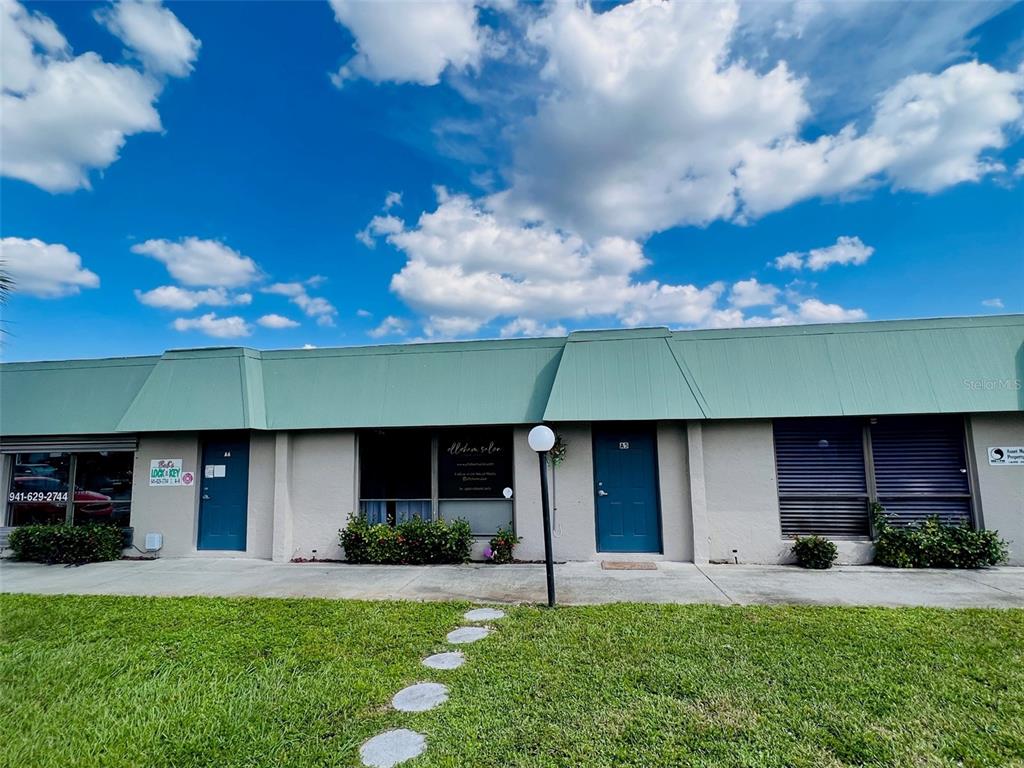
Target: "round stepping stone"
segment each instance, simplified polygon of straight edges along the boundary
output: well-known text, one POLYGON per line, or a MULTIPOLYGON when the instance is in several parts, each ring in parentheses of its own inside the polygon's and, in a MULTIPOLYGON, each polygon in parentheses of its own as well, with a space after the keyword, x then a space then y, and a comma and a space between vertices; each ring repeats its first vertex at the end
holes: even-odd
POLYGON ((450 632, 446 637, 447 642, 455 644, 462 644, 475 642, 485 637, 490 633, 490 629, 486 627, 481 627, 473 626, 471 627, 460 627, 450 632))
POLYGON ((360 748, 360 756, 362 763, 370 768, 390 768, 418 756, 426 750, 426 738, 422 734, 406 729, 397 729, 384 732, 366 741, 360 748))
POLYGON ((496 620, 504 618, 506 614, 500 610, 492 608, 480 608, 467 611, 464 615, 464 619, 468 621, 485 621, 496 620))
POLYGON ((438 653, 430 656, 423 660, 423 664, 431 669, 448 670, 458 668, 464 663, 465 657, 461 651, 454 651, 438 653))
POLYGON ((445 685, 431 682, 425 682, 412 685, 401 690, 392 698, 392 705, 396 710, 406 712, 421 712, 430 710, 444 703, 448 698, 448 690, 445 685))

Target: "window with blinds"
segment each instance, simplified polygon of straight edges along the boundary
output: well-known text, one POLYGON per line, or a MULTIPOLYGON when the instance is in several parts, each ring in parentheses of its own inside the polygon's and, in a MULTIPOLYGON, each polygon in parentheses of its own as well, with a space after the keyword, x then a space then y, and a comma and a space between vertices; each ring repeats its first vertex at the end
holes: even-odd
POLYGON ((868 514, 869 497, 864 457, 863 428, 859 419, 799 419, 779 420, 774 423, 774 435, 782 533, 787 536, 816 534, 826 536, 865 536, 869 535, 868 514))
POLYGON ((816 418, 775 420, 774 433, 782 534, 786 536, 809 535, 863 537, 870 535, 870 504, 876 501, 884 506, 894 525, 912 524, 934 516, 952 524, 972 521, 971 493, 965 455, 963 418, 956 416, 894 416, 869 419, 851 418, 816 418))
POLYGON ((879 417, 869 426, 877 498, 894 524, 910 524, 936 515, 945 522, 955 524, 971 521, 971 495, 965 454, 963 421, 961 417, 917 416, 913 417, 879 417))

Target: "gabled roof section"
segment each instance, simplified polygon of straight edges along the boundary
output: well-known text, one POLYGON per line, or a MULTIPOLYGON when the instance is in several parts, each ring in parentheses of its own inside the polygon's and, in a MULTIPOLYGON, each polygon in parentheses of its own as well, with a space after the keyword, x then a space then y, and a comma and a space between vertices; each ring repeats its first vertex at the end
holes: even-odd
POLYGON ((1005 316, 859 323, 672 333, 670 345, 675 356, 691 375, 696 390, 705 398, 707 419, 907 413, 950 413, 1024 410, 1019 383, 1024 377, 1024 316, 1005 316))
POLYGON ((543 418, 550 421, 612 421, 674 419, 703 419, 704 411, 699 394, 695 392, 679 360, 674 356, 670 347, 671 333, 665 328, 617 331, 577 332, 569 336, 543 418))
POLYGON ((169 351, 162 356, 117 425, 117 431, 138 432, 249 429, 266 429, 266 423, 260 355, 257 351, 241 348, 216 348, 208 349, 169 351))
POLYGON ((155 356, 90 360, 22 363, 8 363, 0 366, 0 436, 21 436, 57 434, 71 435, 106 434, 115 432, 122 416, 144 384, 160 358, 155 356))
POLYGON ((270 429, 507 424, 541 421, 561 355, 564 338, 399 345, 263 353, 263 381, 270 429))

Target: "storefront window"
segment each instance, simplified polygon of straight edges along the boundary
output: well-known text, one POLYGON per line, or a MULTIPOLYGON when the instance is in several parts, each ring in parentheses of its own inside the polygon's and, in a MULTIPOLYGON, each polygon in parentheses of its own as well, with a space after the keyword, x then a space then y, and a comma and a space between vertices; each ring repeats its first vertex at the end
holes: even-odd
POLYGON ((15 455, 10 488, 8 494, 9 525, 16 526, 34 524, 62 523, 66 520, 69 489, 70 455, 62 453, 25 453, 15 455))
POLYGON ((128 527, 130 520, 130 507, 132 487, 133 455, 123 452, 78 453, 76 469, 76 489, 74 497, 74 524, 102 523, 128 527))
POLYGON ((75 524, 100 523, 129 527, 132 488, 133 452, 110 452, 88 453, 21 453, 14 456, 10 488, 7 495, 8 509, 7 524, 12 526, 65 523, 69 518, 69 501, 71 506, 71 519, 75 524))
POLYGON ((501 527, 511 524, 513 517, 513 461, 512 432, 509 428, 470 427, 444 430, 374 430, 361 433, 359 447, 360 475, 360 509, 370 522, 394 525, 412 518, 431 519, 436 515, 445 520, 466 519, 475 535, 492 535, 501 527))
POLYGON ((385 523, 393 525, 412 518, 430 519, 432 506, 431 473, 432 439, 429 431, 413 430, 373 430, 361 434, 359 445, 360 477, 360 501, 361 511, 371 523, 385 523))
POLYGON ((513 475, 512 439, 510 429, 488 428, 446 430, 439 435, 438 462, 439 516, 445 520, 463 519, 468 521, 474 534, 488 535, 511 523, 513 514, 511 495, 513 475))

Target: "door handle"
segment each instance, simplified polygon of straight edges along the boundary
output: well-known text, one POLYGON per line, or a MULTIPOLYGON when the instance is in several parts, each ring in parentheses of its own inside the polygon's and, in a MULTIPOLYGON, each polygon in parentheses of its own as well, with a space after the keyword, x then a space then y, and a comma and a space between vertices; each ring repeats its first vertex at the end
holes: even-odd
POLYGON ((605 496, 609 495, 607 491, 602 490, 598 490, 598 496, 605 496))
POLYGON ((203 500, 209 500, 210 497, 206 494, 203 494, 202 497, 203 500))

